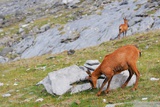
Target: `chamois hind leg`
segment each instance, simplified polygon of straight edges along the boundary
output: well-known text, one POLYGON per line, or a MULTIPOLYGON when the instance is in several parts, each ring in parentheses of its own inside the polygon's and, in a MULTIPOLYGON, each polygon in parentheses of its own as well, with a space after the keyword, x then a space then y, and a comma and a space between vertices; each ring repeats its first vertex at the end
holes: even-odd
POLYGON ((127 31, 126 29, 125 33, 125 37, 126 37, 127 31))
POLYGON ((135 73, 136 77, 136 81, 133 88, 132 89, 133 91, 137 89, 138 85, 139 77, 140 79, 140 74, 136 66, 136 62, 135 64, 131 64, 131 66, 130 66, 133 72, 135 73))
POLYGON ((121 88, 125 88, 132 77, 133 75, 133 70, 132 72, 131 68, 128 69, 129 73, 129 76, 126 81, 121 87, 121 88))
POLYGON ((120 28, 119 29, 118 39, 120 39, 120 36, 122 32, 120 28))

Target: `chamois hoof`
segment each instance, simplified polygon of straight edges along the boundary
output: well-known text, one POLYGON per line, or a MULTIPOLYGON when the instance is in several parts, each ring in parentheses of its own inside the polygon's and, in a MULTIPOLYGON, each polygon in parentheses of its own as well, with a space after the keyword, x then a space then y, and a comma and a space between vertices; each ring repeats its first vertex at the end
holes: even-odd
POLYGON ((108 94, 109 92, 109 90, 105 91, 105 94, 108 94))
POLYGON ((136 88, 132 88, 132 91, 136 91, 137 89, 136 88))
POLYGON ((99 92, 98 91, 97 96, 100 96, 101 92, 99 92))
POLYGON ((121 87, 122 89, 126 87, 126 85, 122 85, 121 87))

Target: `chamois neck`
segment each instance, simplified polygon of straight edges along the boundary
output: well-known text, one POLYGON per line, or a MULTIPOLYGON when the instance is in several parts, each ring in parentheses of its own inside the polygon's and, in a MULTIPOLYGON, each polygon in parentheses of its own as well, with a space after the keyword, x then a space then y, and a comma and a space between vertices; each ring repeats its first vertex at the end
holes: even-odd
POLYGON ((125 20, 124 19, 124 24, 128 24, 129 23, 125 20))

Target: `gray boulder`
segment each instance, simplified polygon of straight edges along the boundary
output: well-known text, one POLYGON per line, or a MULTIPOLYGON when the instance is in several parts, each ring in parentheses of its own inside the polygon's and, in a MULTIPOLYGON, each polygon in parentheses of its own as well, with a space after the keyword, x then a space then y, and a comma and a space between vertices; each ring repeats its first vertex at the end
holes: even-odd
POLYGON ((99 66, 100 62, 97 60, 87 60, 85 64, 84 63, 84 68, 85 66, 88 70, 93 71, 99 66))
POLYGON ((119 4, 122 5, 127 5, 128 3, 128 1, 126 0, 122 0, 124 1, 119 4))
MULTIPOLYGON (((47 77, 46 77, 41 81, 38 83, 36 84, 38 85, 43 84, 48 93, 52 94, 53 95, 62 95, 66 93, 66 92, 70 92, 72 94, 86 90, 91 89, 91 86, 89 82, 87 84, 86 77, 89 75, 86 72, 87 69, 84 67, 79 67, 75 65, 69 67, 61 69, 60 70, 49 73, 47 77)), ((121 73, 114 76, 112 80, 110 85, 110 89, 115 89, 122 86, 122 85, 127 79, 129 75, 129 72, 126 70, 121 73)), ((127 86, 130 86, 134 84, 136 79, 135 74, 131 79, 127 86)), ((103 83, 104 79, 98 79, 97 86, 97 88, 100 88, 102 83, 103 83)), ((103 89, 104 90, 105 90, 107 86, 107 83, 103 89)), ((85 62, 92 62, 95 60, 91 61, 92 60, 88 61, 85 62)), ((102 77, 105 78, 105 76, 102 77)), ((92 66, 91 64, 90 66, 92 66)))
POLYGON ((159 9, 155 12, 154 16, 159 17, 160 17, 160 9, 159 9))
POLYGON ((156 19, 153 25, 152 29, 160 29, 160 19, 156 19))
POLYGON ((0 63, 5 63, 9 61, 9 59, 2 56, 0 56, 0 63))
POLYGON ((20 34, 24 32, 24 29, 23 28, 19 28, 19 32, 18 33, 20 34))
POLYGON ((85 64, 92 65, 99 65, 101 63, 97 60, 87 60, 85 64))
POLYGON ((40 29, 40 33, 42 33, 48 30, 49 28, 50 30, 50 24, 45 24, 47 25, 43 25, 40 29))
POLYGON ((13 51, 13 48, 9 47, 5 47, 0 53, 1 56, 6 56, 8 53, 13 51))
POLYGON ((72 66, 58 70, 59 71, 54 71, 48 74, 48 76, 40 82, 37 84, 43 84, 48 93, 52 94, 53 95, 61 95, 69 91, 72 87, 72 85, 70 84, 72 84, 79 81, 85 80, 85 78, 87 75, 87 73, 78 67, 79 66, 74 65, 72 66))

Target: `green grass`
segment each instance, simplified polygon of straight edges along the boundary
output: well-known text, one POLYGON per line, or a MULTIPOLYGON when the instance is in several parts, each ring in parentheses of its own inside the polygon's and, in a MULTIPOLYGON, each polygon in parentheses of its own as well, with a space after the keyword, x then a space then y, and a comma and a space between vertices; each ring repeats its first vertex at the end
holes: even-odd
POLYGON ((139 101, 146 102, 160 102, 160 81, 150 81, 150 77, 160 78, 160 31, 153 31, 151 32, 138 34, 118 40, 115 40, 103 43, 98 46, 86 48, 86 49, 77 50, 75 54, 68 57, 66 52, 59 54, 52 55, 54 54, 45 55, 28 59, 24 59, 17 61, 4 64, 0 64, 0 81, 5 85, 0 87, 0 107, 49 107, 53 106, 58 107, 103 107, 107 104, 116 103, 120 103, 129 102, 122 105, 118 105, 118 107, 131 107, 133 106, 132 102, 139 101), (89 90, 75 94, 71 95, 68 93, 64 95, 60 96, 53 96, 44 91, 41 91, 45 88, 42 86, 36 86, 35 84, 44 78, 50 72, 55 71, 62 68, 70 66, 74 64, 79 65, 79 66, 84 64, 86 60, 93 59, 97 59, 102 61, 104 56, 112 52, 116 49, 121 46, 127 45, 128 44, 133 44, 138 45, 142 53, 142 57, 139 60, 137 64, 139 70, 141 75, 139 83, 138 88, 139 89, 134 92, 131 91, 131 86, 124 89, 119 88, 115 90, 111 90, 109 94, 105 95, 104 93, 99 97, 96 96, 98 89, 93 90, 89 90), (46 65, 46 71, 35 69, 38 67, 42 67, 46 65), (10 93, 11 95, 10 97, 4 98, 1 96, 6 93, 10 93), (45 99, 41 102, 34 102, 39 98, 45 99), (145 101, 141 99, 145 97, 149 98, 145 101), (14 82, 18 84, 17 86, 14 86, 14 82), (104 104, 103 99, 107 99, 104 104), (148 48, 145 47, 148 46, 148 48))
POLYGON ((151 10, 146 13, 149 15, 154 14, 156 12, 155 8, 154 10, 151 10))

